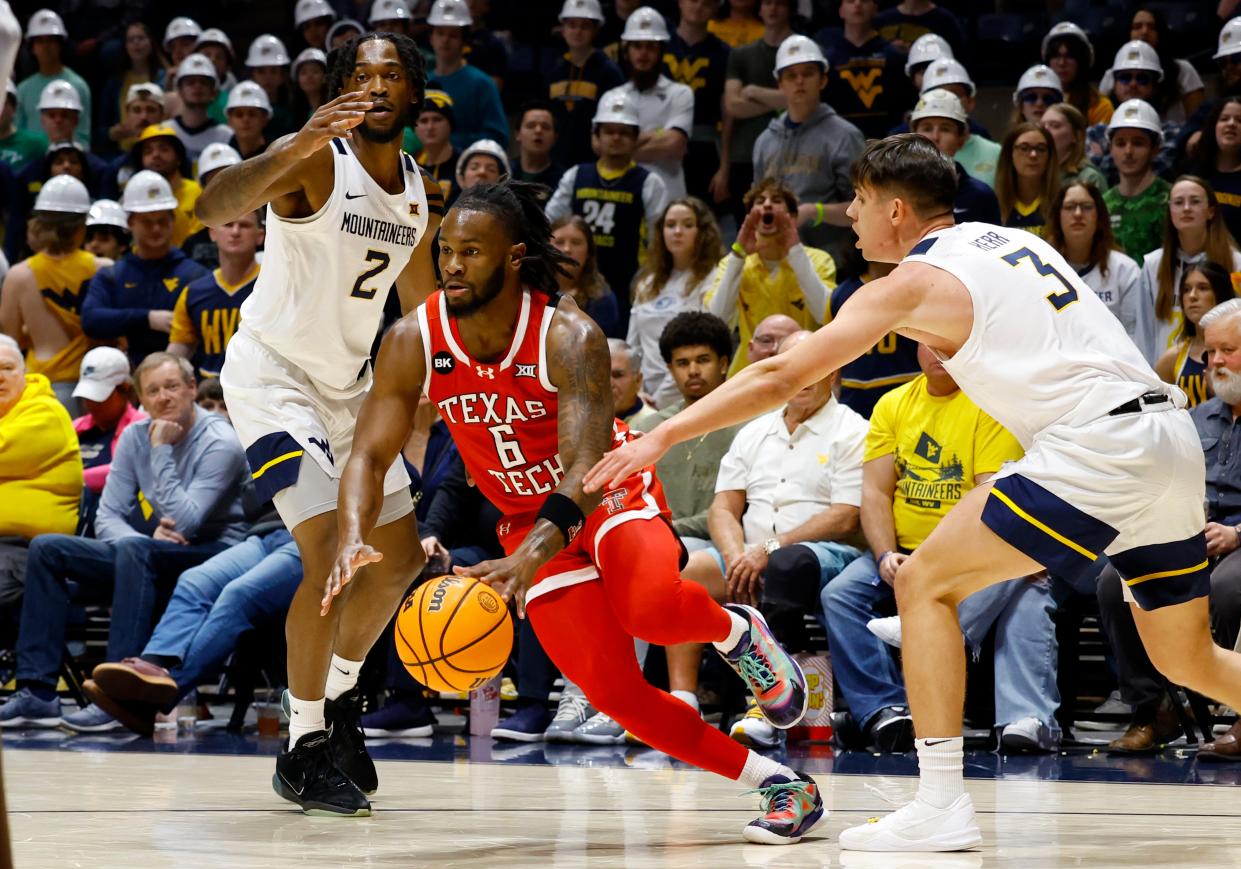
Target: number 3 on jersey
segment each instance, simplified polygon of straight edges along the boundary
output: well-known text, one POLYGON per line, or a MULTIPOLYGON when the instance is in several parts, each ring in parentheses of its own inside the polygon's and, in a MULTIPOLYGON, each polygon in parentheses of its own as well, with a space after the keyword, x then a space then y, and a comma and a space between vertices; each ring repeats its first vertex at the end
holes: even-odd
POLYGON ((1017 267, 1023 259, 1028 259, 1038 274, 1044 277, 1055 277, 1063 286, 1065 290, 1053 292, 1046 296, 1047 301, 1059 312, 1069 305, 1078 300, 1078 291, 1061 273, 1052 266, 1044 263, 1038 255, 1028 248, 1024 247, 1002 257, 1010 266, 1017 267))
POLYGON ((378 287, 367 288, 363 286, 365 282, 377 276, 387 268, 390 263, 390 257, 388 253, 371 249, 367 251, 365 262, 377 264, 367 269, 360 274, 355 282, 350 297, 368 300, 375 298, 378 287))

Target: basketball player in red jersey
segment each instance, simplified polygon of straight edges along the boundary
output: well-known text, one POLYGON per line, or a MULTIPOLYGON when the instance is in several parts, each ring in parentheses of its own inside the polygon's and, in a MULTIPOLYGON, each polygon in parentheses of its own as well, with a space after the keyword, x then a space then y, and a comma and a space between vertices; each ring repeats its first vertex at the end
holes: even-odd
POLYGON ((544 648, 566 677, 580 685, 592 704, 648 744, 685 761, 747 784, 762 794, 764 814, 744 828, 747 840, 776 845, 796 842, 826 815, 815 781, 743 747, 703 721, 694 709, 645 682, 633 651, 634 636, 662 645, 710 641, 748 683, 773 725, 788 728, 801 719, 808 698, 800 669, 775 641, 757 610, 714 603, 701 586, 680 580, 678 562, 682 552, 652 467, 642 469, 606 492, 586 495, 581 482, 593 463, 630 435, 614 418, 609 384, 610 356, 602 331, 569 299, 558 295, 556 277, 567 259, 554 248, 535 185, 478 185, 463 193, 442 224, 438 255, 444 288, 389 331, 380 350, 374 386, 361 408, 353 451, 341 480, 337 558, 328 593, 337 594, 358 568, 383 557, 365 542, 380 511, 383 475, 408 436, 421 392, 436 403, 477 486, 504 514, 497 531, 508 556, 456 572, 480 578, 516 602, 518 616, 530 618, 544 648))

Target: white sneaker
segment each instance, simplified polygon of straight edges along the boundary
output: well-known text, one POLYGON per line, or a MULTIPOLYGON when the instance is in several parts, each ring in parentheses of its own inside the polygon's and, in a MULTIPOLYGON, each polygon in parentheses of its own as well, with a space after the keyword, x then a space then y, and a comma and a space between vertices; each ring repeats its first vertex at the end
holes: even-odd
POLYGON ((736 741, 754 748, 773 748, 781 744, 784 733, 768 721, 757 704, 752 704, 744 715, 733 724, 729 732, 729 736, 736 741))
POLYGON ((902 645, 902 633, 899 615, 890 617, 869 619, 866 626, 869 631, 880 639, 886 644, 900 649, 902 645))
POLYGON ((949 807, 942 809, 935 808, 917 799, 883 818, 871 818, 866 824, 841 831, 839 840, 841 849, 855 851, 925 852, 959 851, 975 847, 982 843, 981 833, 976 823, 974 809, 970 795, 966 793, 957 798, 949 807))

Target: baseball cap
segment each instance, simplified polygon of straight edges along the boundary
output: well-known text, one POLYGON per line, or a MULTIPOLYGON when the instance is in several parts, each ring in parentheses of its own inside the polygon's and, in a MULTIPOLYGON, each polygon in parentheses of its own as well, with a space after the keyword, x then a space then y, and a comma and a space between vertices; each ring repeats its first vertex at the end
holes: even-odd
POLYGON ((124 352, 112 347, 96 347, 85 354, 81 362, 79 380, 71 396, 98 402, 106 400, 118 386, 130 378, 130 366, 128 358, 124 352))

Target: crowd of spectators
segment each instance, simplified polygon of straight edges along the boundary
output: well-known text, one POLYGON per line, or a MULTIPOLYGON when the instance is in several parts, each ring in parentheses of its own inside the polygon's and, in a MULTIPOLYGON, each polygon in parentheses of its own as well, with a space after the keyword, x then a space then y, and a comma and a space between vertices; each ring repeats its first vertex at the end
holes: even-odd
MULTIPOLYGON (((576 261, 559 285, 609 336, 615 416, 647 431, 751 363, 788 350, 893 266, 861 259, 849 223, 850 167, 868 139, 909 130, 928 139, 957 165, 956 220, 995 223, 1043 235, 1106 303, 1162 378, 1187 392, 1206 456, 1216 640, 1232 646, 1241 622, 1241 486, 1229 447, 1241 390, 1241 18, 1198 24, 1207 52, 1168 25, 1166 4, 1129 3, 1117 35, 1099 26, 1089 3, 1068 3, 1000 64, 981 53, 980 11, 965 3, 917 0, 566 0, 561 4, 492 4, 484 0, 296 0, 243 16, 203 2, 175 10, 138 0, 118 19, 107 2, 63 3, 24 10, 21 60, 0 112, 0 599, 0 647, 15 651, 17 690, 0 708, 0 726, 61 725, 80 731, 126 727, 143 733, 223 666, 245 630, 275 630, 302 575, 297 549, 269 503, 259 505, 216 378, 263 263, 264 213, 207 230, 194 218, 195 201, 218 170, 261 153, 327 102, 331 51, 370 29, 410 34, 425 54, 429 87, 404 133, 404 147, 452 202, 464 188, 511 178, 543 185, 556 246, 576 261), (56 691, 72 603, 108 604, 112 620, 106 662, 94 671, 101 687, 139 678, 163 687, 163 709, 120 720, 94 705, 64 715, 56 691)), ((815 651, 807 616, 823 624, 845 716, 836 722, 843 744, 904 752, 913 738, 898 664, 894 572, 964 493, 1022 454, 1018 443, 965 396, 928 351, 894 333, 778 411, 675 447, 657 466, 687 558, 684 574, 717 597, 761 606, 781 640, 797 651, 815 651)), ((1056 607, 1083 585, 1040 573, 988 589, 961 604, 962 642, 978 655, 995 629, 995 734, 1003 751, 1054 751, 1068 726, 1057 687, 1056 607)), ((434 406, 423 403, 406 450, 430 573, 494 557, 496 511, 477 494, 434 406)), ((619 742, 626 735, 567 684, 554 716, 547 699, 557 675, 524 621, 513 657, 515 711, 496 731, 502 739, 619 742)), ((1180 731, 1161 678, 1144 656, 1114 572, 1101 561, 1094 586, 1131 725, 1113 750, 1147 751, 1180 731)), ((429 700, 382 641, 371 658, 385 697, 363 720, 368 735, 428 735, 436 722, 429 700)), ((676 697, 698 708, 701 647, 667 648, 667 680, 676 697)), ((783 737, 750 708, 730 728, 737 740, 774 747, 783 737)), ((1233 728, 1205 756, 1241 757, 1241 730, 1233 728)))

